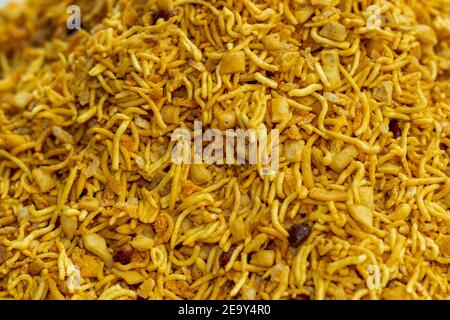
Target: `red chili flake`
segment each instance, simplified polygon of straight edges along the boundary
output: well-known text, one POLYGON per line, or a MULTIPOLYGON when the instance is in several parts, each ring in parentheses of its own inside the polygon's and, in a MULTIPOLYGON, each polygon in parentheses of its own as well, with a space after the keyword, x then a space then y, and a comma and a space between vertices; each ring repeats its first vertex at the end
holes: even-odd
POLYGON ((310 234, 312 230, 312 229, 309 225, 305 224, 296 224, 291 227, 288 232, 289 232, 289 236, 288 239, 291 246, 297 247, 303 243, 307 239, 310 234))
POLYGON ((219 258, 219 264, 222 268, 223 267, 229 262, 234 251, 234 248, 230 248, 228 252, 223 251, 219 258))
POLYGON ((185 87, 181 87, 172 92, 172 97, 181 98, 187 97, 188 93, 186 88, 185 87))
POLYGON ((167 20, 176 15, 174 11, 170 10, 155 10, 152 14, 153 20, 156 24, 156 21, 160 18, 164 18, 162 19, 167 20))
POLYGON ((292 300, 310 300, 310 297, 308 295, 304 294, 299 294, 294 297, 292 297, 292 300))
POLYGON ((390 121, 389 125, 389 129, 393 134, 394 139, 396 139, 402 135, 402 130, 399 125, 398 120, 394 119, 390 121))
POLYGON ((61 225, 60 218, 58 217, 55 222, 55 227, 57 228, 61 225))

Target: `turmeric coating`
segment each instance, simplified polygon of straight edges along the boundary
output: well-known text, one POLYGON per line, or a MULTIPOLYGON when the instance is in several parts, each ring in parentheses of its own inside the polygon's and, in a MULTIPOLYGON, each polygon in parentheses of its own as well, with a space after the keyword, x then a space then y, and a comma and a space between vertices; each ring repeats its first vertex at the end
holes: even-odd
POLYGON ((28 1, 0 9, 0 299, 403 299, 450 299, 450 32, 450 0, 77 0, 28 1), (279 129, 280 167, 273 175, 262 175, 257 164, 177 164, 172 161, 172 133, 180 127, 194 133, 194 121, 201 121, 204 129, 279 129), (67 30, 67 8, 74 4, 80 7, 82 29, 67 30))

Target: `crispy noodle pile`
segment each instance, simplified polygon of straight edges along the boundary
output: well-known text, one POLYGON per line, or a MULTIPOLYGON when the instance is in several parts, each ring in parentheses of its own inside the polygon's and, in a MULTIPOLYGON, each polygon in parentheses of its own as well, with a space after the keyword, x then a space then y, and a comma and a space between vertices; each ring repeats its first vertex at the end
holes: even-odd
POLYGON ((82 29, 78 31, 66 28, 68 0, 45 0, 10 6, 0 11, 0 299, 450 299, 450 252, 450 37, 449 0, 209 0, 95 0, 75 1, 82 13, 82 29), (176 165, 171 159, 171 133, 180 127, 193 131, 195 121, 202 121, 204 129, 280 129, 280 168, 273 176, 262 175, 260 165, 176 165))

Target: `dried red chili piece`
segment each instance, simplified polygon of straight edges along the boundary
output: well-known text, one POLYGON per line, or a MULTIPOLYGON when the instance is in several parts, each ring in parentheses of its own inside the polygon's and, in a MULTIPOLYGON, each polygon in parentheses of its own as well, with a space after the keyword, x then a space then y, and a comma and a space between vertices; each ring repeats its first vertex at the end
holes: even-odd
POLYGON ((229 262, 234 251, 234 247, 231 247, 226 253, 225 251, 220 255, 219 260, 219 264, 222 268, 223 267, 229 262))
POLYGON ((114 261, 117 262, 118 262, 124 265, 128 264, 131 262, 133 253, 133 248, 131 245, 127 244, 123 245, 117 250, 117 251, 114 256, 114 261))
POLYGON ((402 130, 399 125, 398 120, 394 119, 390 121, 389 125, 389 129, 393 134, 394 139, 396 139, 402 135, 402 130))
POLYGON ((312 229, 309 225, 305 224, 296 224, 291 227, 288 232, 289 232, 289 236, 288 239, 291 246, 297 247, 303 243, 307 239, 310 234, 312 230, 312 229))
POLYGON ((156 10, 152 13, 153 21, 156 22, 159 18, 163 18, 165 20, 167 20, 176 15, 174 11, 170 10, 156 10))

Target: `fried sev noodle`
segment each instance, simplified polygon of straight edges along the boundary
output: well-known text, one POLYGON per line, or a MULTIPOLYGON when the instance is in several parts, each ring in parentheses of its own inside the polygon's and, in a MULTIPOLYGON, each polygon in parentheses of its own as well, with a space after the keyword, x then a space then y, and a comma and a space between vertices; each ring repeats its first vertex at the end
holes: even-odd
POLYGON ((75 1, 81 8, 84 29, 66 35, 66 8, 73 2, 48 0, 10 6, 0 12, 0 299, 450 299, 450 181, 449 177, 450 115, 450 25, 448 0, 309 0, 149 1, 115 0, 75 1), (202 120, 204 128, 279 128, 281 149, 280 168, 274 176, 261 176, 256 165, 176 165, 170 159, 172 131, 183 126, 193 132, 194 120, 202 120), (305 241, 297 246, 290 243, 291 225, 309 225, 313 229, 305 241), (379 287, 370 287, 370 267, 379 269, 379 287), (375 4, 382 20, 379 28, 369 24, 375 4))

